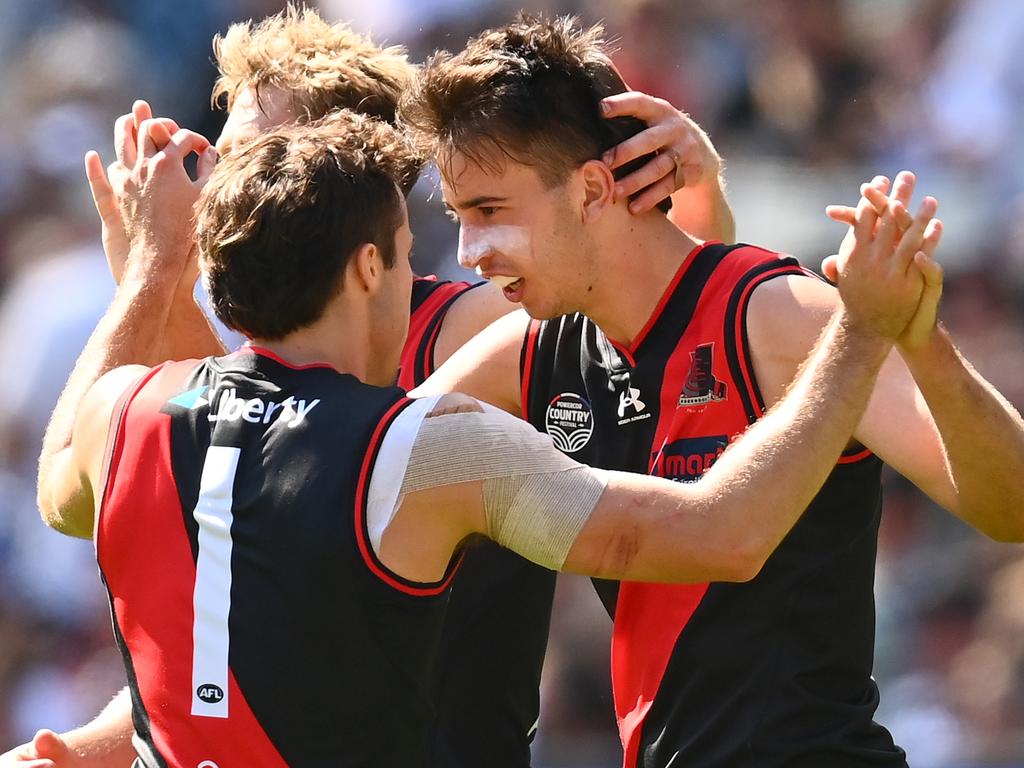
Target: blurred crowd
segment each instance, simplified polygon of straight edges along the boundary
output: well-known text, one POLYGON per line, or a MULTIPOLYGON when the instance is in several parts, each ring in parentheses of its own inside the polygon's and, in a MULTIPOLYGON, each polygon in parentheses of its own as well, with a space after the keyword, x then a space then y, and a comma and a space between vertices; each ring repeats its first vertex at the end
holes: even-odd
MULTIPOLYGON (((939 196, 947 233, 938 256, 948 271, 941 316, 967 357, 1019 408, 1024 405, 1024 133, 1024 1, 1004 0, 559 0, 533 4, 512 0, 323 0, 317 5, 329 20, 347 19, 379 41, 406 44, 417 61, 439 48, 459 49, 469 35, 509 19, 517 9, 575 13, 591 23, 602 19, 619 46, 616 62, 631 86, 669 99, 704 125, 725 158, 740 240, 791 252, 812 268, 837 247, 843 231, 823 216, 826 203, 855 201, 860 180, 909 168, 919 173, 919 190, 939 196)), ((46 420, 77 354, 113 292, 81 163, 86 150, 96 148, 110 163, 113 120, 141 96, 157 111, 215 138, 224 116, 210 109, 211 37, 234 20, 265 16, 282 8, 272 0, 134 0, 5 0, 0 6, 0 355, 0 675, 0 751, 27 739, 37 727, 69 728, 91 717, 124 683, 90 543, 65 539, 40 524, 34 501, 35 462, 46 420)), ((989 542, 941 510, 894 474, 887 479, 876 588, 878 612, 876 675, 883 695, 879 717, 907 750, 915 767, 1024 765, 1024 547, 989 542)), ((563 579, 558 593, 535 760, 539 768, 616 766, 620 760, 608 682, 609 623, 586 580, 563 579)), ((456 276, 454 227, 441 214, 437 191, 429 177, 417 187, 413 215, 419 272, 456 276)))

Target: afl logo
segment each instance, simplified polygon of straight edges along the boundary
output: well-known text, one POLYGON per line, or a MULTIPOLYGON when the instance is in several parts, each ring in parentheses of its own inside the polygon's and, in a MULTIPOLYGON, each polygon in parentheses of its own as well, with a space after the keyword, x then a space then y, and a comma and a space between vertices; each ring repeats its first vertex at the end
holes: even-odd
POLYGON ((565 453, 574 453, 582 449, 590 440, 594 427, 594 419, 590 404, 580 396, 574 393, 562 393, 554 398, 547 407, 545 419, 545 427, 556 448, 565 453))
POLYGON ((199 685, 196 691, 196 696, 205 703, 212 704, 220 702, 224 697, 223 690, 218 686, 211 683, 199 685))

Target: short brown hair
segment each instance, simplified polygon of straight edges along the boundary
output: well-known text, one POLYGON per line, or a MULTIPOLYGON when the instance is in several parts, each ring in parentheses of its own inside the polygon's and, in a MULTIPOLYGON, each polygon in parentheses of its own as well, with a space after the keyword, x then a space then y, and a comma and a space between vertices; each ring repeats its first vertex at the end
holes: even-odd
MULTIPOLYGON (((487 30, 471 40, 461 53, 436 52, 422 68, 416 85, 402 101, 401 114, 426 153, 433 154, 446 175, 451 157, 456 152, 484 167, 494 167, 506 158, 534 167, 547 187, 563 183, 571 171, 647 127, 634 118, 603 119, 599 105, 601 98, 628 90, 611 61, 601 24, 584 29, 575 17, 548 18, 520 13, 516 20, 502 28, 487 30)), ((645 156, 615 171, 619 178, 643 164, 651 156, 645 156)))
POLYGON ((226 325, 251 337, 276 340, 319 319, 330 299, 342 288, 344 272, 351 256, 362 244, 373 243, 380 249, 386 268, 394 265, 394 238, 402 219, 402 200, 398 188, 412 167, 418 169, 420 160, 406 139, 392 125, 349 111, 340 111, 307 126, 285 126, 258 138, 221 161, 204 188, 198 204, 197 241, 205 281, 215 313, 226 325))
POLYGON ((394 123, 400 96, 415 77, 416 67, 408 61, 405 49, 399 46, 381 47, 343 23, 328 24, 314 10, 289 4, 285 10, 258 22, 249 21, 231 25, 224 36, 215 36, 213 46, 220 74, 213 91, 213 101, 224 103, 229 111, 241 89, 253 88, 258 101, 261 88, 274 87, 287 94, 300 123, 317 120, 338 109, 348 109, 394 123))

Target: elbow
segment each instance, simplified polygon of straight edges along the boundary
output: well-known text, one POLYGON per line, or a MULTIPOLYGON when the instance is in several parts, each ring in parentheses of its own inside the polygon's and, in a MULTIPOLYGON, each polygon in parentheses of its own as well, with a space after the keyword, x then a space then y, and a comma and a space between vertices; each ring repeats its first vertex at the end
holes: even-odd
POLYGON ((747 582, 752 580, 760 573, 772 551, 763 541, 755 540, 740 540, 723 549, 721 556, 715 566, 712 581, 733 582, 747 582))

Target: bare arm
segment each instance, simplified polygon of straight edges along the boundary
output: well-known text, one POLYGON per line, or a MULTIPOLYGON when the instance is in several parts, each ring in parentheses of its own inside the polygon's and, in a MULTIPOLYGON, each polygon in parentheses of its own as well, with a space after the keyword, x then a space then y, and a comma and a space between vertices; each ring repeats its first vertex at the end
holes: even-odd
POLYGON ((130 696, 126 687, 87 725, 59 735, 50 730, 40 730, 32 741, 0 756, 0 768, 129 768, 137 756, 131 741, 133 733, 130 696))
MULTIPOLYGON (((109 268, 116 285, 121 283, 129 253, 130 242, 120 208, 131 169, 136 165, 138 154, 138 126, 153 117, 148 103, 140 100, 135 102, 132 113, 123 115, 115 122, 114 137, 116 161, 105 171, 98 153, 90 151, 85 158, 86 175, 102 228, 102 241, 109 268)), ((199 273, 192 254, 179 280, 163 331, 159 356, 162 360, 223 354, 225 349, 202 310, 193 299, 193 288, 199 273)), ((173 120, 162 118, 152 122, 149 130, 157 147, 162 148, 179 129, 173 120)), ((201 162, 200 175, 204 177, 208 174, 214 158, 210 154, 201 162)), ((174 244, 151 243, 150 247, 165 249, 174 248, 174 244)))
MULTIPOLYGON (((934 324, 942 285, 941 271, 936 271, 922 295, 922 308, 884 365, 862 422, 854 433, 857 439, 929 495, 934 501, 996 540, 1024 541, 1024 490, 1018 480, 1024 471, 1024 425, 1018 412, 962 358, 943 329, 934 324)), ((748 314, 748 333, 756 374, 764 397, 770 403, 780 398, 803 353, 837 302, 835 291, 820 282, 803 278, 787 278, 767 283, 755 290, 748 314)), ((933 250, 942 229, 932 229, 927 247, 933 250)))
POLYGON ((38 501, 43 518, 54 527, 71 535, 91 537, 94 509, 95 471, 102 454, 102 440, 116 396, 141 371, 129 368, 106 377, 102 386, 93 387, 109 371, 131 364, 151 365, 159 362, 160 341, 175 289, 184 267, 187 250, 159 259, 150 258, 149 241, 169 235, 163 228, 178 226, 174 215, 157 215, 177 206, 190 211, 199 189, 186 175, 182 161, 191 152, 205 149, 206 139, 187 131, 177 132, 165 149, 158 152, 143 128, 140 132, 148 138, 145 149, 137 163, 137 181, 148 190, 156 188, 160 194, 146 195, 135 212, 146 224, 135 238, 123 278, 112 303, 88 341, 53 412, 44 438, 39 465, 38 501))
POLYGON ((382 557, 396 572, 420 580, 437 579, 455 545, 471 532, 484 533, 544 565, 619 579, 669 581, 746 579, 756 573, 825 480, 862 413, 875 376, 893 340, 904 331, 918 307, 924 281, 912 263, 923 238, 923 226, 894 247, 895 223, 887 212, 875 236, 874 213, 863 205, 856 228, 858 240, 840 283, 846 304, 839 312, 785 399, 736 443, 696 485, 682 485, 655 478, 610 473, 603 493, 581 514, 579 499, 595 492, 584 472, 603 479, 604 473, 577 465, 554 451, 552 444, 514 421, 479 423, 444 436, 441 448, 424 439, 422 458, 410 462, 399 497, 404 499, 383 542, 382 557), (552 535, 572 547, 564 552, 544 548, 552 535), (542 519, 530 517, 527 502, 544 511, 542 519), (477 439, 486 426, 487 440, 477 439), (499 480, 498 491, 487 484, 499 480))

